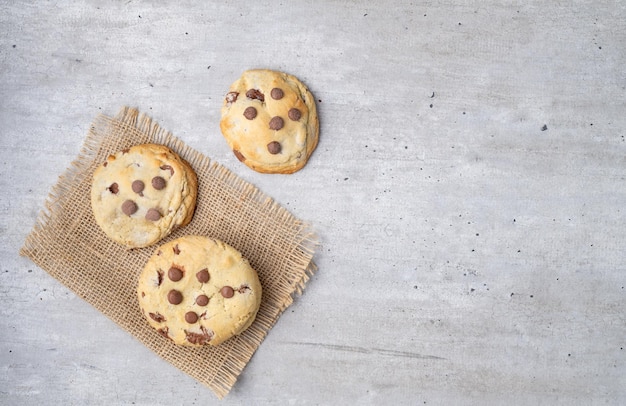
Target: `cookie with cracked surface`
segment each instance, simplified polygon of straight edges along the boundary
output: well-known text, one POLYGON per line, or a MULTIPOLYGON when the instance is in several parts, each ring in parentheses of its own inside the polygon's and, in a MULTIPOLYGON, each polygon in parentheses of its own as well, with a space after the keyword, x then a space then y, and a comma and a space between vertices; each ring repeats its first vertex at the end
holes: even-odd
POLYGON ((246 71, 231 86, 225 97, 221 113, 220 128, 227 142, 237 158, 253 170, 264 173, 279 173, 288 174, 300 170, 307 162, 317 145, 319 134, 319 122, 314 97, 306 86, 297 78, 288 74, 270 70, 256 69, 246 71))
POLYGON ((262 289, 256 272, 237 250, 221 241, 207 237, 190 235, 179 238, 160 246, 146 264, 139 278, 137 292, 139 304, 148 322, 160 334, 170 339, 177 345, 188 346, 218 345, 233 336, 241 333, 253 323, 261 302, 262 289))
POLYGON ((171 233, 174 229, 188 224, 192 219, 196 204, 197 192, 197 177, 192 167, 177 154, 163 145, 151 144, 141 144, 112 154, 94 171, 91 192, 91 205, 96 222, 109 238, 130 248, 139 248, 154 244, 171 233))

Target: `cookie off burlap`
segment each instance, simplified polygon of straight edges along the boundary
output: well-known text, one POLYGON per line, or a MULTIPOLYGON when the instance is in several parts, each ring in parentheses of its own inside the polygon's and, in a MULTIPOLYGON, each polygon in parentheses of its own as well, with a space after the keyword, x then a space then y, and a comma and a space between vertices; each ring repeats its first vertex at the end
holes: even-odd
POLYGON ((212 389, 218 398, 226 397, 239 375, 279 316, 292 302, 294 293, 300 293, 315 268, 312 258, 317 242, 310 228, 255 187, 186 145, 170 133, 162 129, 148 117, 131 108, 123 108, 115 118, 99 115, 91 126, 80 154, 52 189, 45 207, 20 252, 170 363, 212 389), (157 246, 172 239, 188 234, 203 235, 220 239, 241 251, 257 271, 263 287, 263 298, 256 320, 245 332, 215 347, 191 348, 177 346, 157 333, 146 321, 137 304, 136 287, 139 274, 157 246), (108 239, 97 225, 91 211, 90 198, 91 179, 94 171, 111 153, 142 143, 165 144, 192 165, 198 176, 198 195, 196 211, 190 225, 177 230, 155 246, 140 249, 128 249, 108 239))

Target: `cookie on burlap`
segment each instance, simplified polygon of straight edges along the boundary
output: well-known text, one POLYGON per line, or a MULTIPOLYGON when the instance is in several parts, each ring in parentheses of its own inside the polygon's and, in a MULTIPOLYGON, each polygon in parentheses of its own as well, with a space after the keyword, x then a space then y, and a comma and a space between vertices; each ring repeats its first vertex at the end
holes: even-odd
POLYGON ((221 241, 201 236, 185 236, 164 244, 158 248, 146 264, 139 278, 137 292, 140 307, 150 325, 156 329, 158 333, 170 339, 176 344, 186 346, 217 345, 248 328, 255 319, 261 300, 262 289, 256 272, 237 250, 221 241))
POLYGON ((317 145, 319 133, 319 124, 315 101, 309 89, 295 77, 285 73, 268 70, 257 69, 245 71, 240 78, 231 85, 223 104, 220 125, 224 137, 237 158, 255 171, 265 173, 281 173, 286 174, 296 172, 304 166, 317 145))
POLYGON ((91 193, 91 203, 96 222, 108 237, 117 242, 131 248, 145 247, 154 244, 169 234, 177 227, 186 225, 191 221, 195 209, 197 193, 197 177, 191 166, 170 149, 162 145, 152 144, 143 144, 134 146, 109 156, 106 161, 94 171, 91 193))

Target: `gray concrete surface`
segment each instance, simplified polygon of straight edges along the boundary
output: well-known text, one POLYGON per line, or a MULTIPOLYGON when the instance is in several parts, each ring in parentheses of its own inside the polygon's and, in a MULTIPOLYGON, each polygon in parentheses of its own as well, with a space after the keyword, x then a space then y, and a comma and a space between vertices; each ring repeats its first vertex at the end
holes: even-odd
POLYGON ((5 405, 74 404, 200 405, 437 404, 626 404, 626 373, 626 3, 619 1, 553 1, 249 2, 140 1, 0 2, 0 257, 0 403, 5 405), (17 252, 41 211, 49 190, 77 154, 92 119, 99 113, 114 115, 123 104, 138 107, 190 145, 262 189, 317 231, 322 242, 315 258, 320 270, 266 338, 227 398, 221 402, 206 388, 164 362, 17 252), (255 67, 283 70, 302 78, 319 100, 321 139, 317 150, 304 170, 289 176, 255 174, 236 160, 219 132, 219 109, 224 92, 243 70, 255 67))

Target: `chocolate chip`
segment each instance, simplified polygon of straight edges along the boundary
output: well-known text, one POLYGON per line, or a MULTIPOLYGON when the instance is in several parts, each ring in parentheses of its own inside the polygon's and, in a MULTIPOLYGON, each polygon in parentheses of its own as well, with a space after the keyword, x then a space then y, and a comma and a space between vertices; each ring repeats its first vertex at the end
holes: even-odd
POLYGON ((182 293, 180 291, 174 290, 170 290, 167 297, 169 302, 170 303, 176 305, 181 303, 183 299, 182 293))
POLYGON ((169 329, 168 327, 164 327, 162 328, 157 330, 157 332, 161 335, 166 338, 171 339, 168 333, 169 329))
POLYGON ((123 213, 129 216, 130 216, 135 213, 138 209, 138 208, 135 202, 131 200, 126 200, 122 205, 122 209, 123 213))
POLYGON ((108 189, 111 193, 116 194, 119 192, 119 187, 117 183, 114 183, 110 185, 108 189))
POLYGON ((209 298, 205 295, 201 295, 196 298, 196 304, 200 306, 206 306, 209 302, 209 298))
POLYGON ((160 169, 163 170, 168 170, 170 171, 172 176, 174 175, 174 168, 173 170, 172 166, 168 165, 164 165, 160 166, 160 169))
POLYGON ((198 315, 194 312, 190 311, 190 312, 185 313, 185 319, 187 323, 192 324, 196 323, 198 320, 198 315))
POLYGON ((228 94, 227 92, 225 99, 227 103, 232 103, 236 102, 237 99, 239 94, 238 92, 229 92, 228 94))
POLYGON ((284 97, 284 93, 282 89, 278 88, 273 88, 271 91, 271 97, 276 100, 279 100, 283 98, 284 97))
POLYGON ((158 282, 158 286, 160 286, 162 284, 164 272, 162 270, 158 270, 157 273, 158 282))
POLYGON ((283 128, 284 124, 284 121, 280 116, 276 116, 272 118, 269 123, 269 128, 273 130, 279 130, 283 128))
POLYGON ((253 120, 257 115, 257 111, 255 107, 250 106, 245 109, 243 114, 245 118, 249 119, 247 120, 253 120))
POLYGON ((204 345, 208 343, 213 338, 214 334, 213 332, 210 332, 203 326, 200 327, 202 333, 196 333, 185 330, 186 337, 187 341, 193 344, 200 345, 204 345))
POLYGON ((159 190, 161 190, 165 188, 166 184, 166 182, 164 178, 160 176, 157 176, 152 179, 151 183, 154 189, 159 190))
POLYGON ((254 100, 254 99, 264 102, 264 94, 262 93, 257 89, 250 89, 246 92, 246 96, 249 98, 254 100))
POLYGON ((168 271, 168 276, 170 280, 176 282, 181 280, 183 276, 183 271, 180 269, 176 267, 172 266, 168 271))
POLYGON ((140 194, 144 189, 145 187, 144 182, 140 180, 137 180, 133 181, 131 186, 133 191, 136 193, 140 194))
POLYGON ((207 269, 204 269, 202 270, 195 274, 197 279, 200 283, 206 283, 209 281, 210 277, 209 273, 207 269))
POLYGON ((175 255, 179 255, 181 251, 179 248, 178 244, 177 244, 173 247, 173 251, 175 255))
POLYGON ((232 287, 228 286, 223 286, 220 291, 221 295, 225 298, 229 298, 233 297, 234 293, 234 291, 232 287))
POLYGON ((145 216, 145 219, 151 221, 158 221, 161 217, 161 215, 158 209, 152 208, 148 210, 145 216))
POLYGON ((149 316, 155 321, 160 323, 166 321, 165 317, 157 312, 158 313, 149 313, 149 316))
POLYGON ((246 159, 244 155, 239 151, 237 150, 233 150, 234 155, 236 156, 239 161, 244 162, 246 159))
POLYGON ((302 114, 300 110, 296 108, 291 108, 288 112, 288 117, 293 121, 299 121, 302 115, 302 114))
POLYGON ((281 152, 281 145, 280 143, 276 141, 273 141, 269 143, 268 142, 267 147, 268 151, 272 154, 277 154, 281 152))

